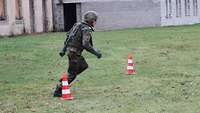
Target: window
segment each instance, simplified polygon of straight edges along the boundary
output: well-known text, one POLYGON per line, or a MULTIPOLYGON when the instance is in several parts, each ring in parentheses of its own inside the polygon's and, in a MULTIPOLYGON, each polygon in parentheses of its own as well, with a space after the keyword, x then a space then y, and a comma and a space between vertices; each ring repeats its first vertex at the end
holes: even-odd
POLYGON ((190 16, 190 0, 185 0, 185 16, 190 16))
POLYGON ((171 18, 172 16, 172 4, 171 0, 166 0, 166 18, 171 18))
POLYGON ((5 20, 6 20, 6 5, 5 0, 0 0, 0 21, 5 20))
POLYGON ((182 14, 181 9, 182 9, 181 6, 181 0, 176 0, 176 17, 181 17, 181 12, 182 14))
POLYGON ((193 16, 198 16, 198 1, 197 0, 193 0, 193 16))
POLYGON ((16 10, 15 15, 16 19, 18 20, 22 19, 22 7, 21 0, 15 0, 15 8, 16 8, 15 12, 16 10))

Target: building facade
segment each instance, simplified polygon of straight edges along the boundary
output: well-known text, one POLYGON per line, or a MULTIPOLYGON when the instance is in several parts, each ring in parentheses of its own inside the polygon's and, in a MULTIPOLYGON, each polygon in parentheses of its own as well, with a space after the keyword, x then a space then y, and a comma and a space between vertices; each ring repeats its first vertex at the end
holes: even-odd
POLYGON ((53 4, 54 18, 54 28, 58 31, 69 30, 70 27, 72 27, 73 23, 83 20, 83 16, 86 11, 91 10, 98 11, 99 17, 96 28, 98 30, 104 30, 121 29, 125 28, 146 27, 162 26, 175 25, 180 25, 200 23, 200 0, 54 0, 53 4))
POLYGON ((96 28, 96 30, 108 30, 129 28, 142 27, 166 26, 173 25, 180 25, 193 24, 200 23, 200 0, 0 0, 0 36, 5 35, 14 35, 26 33, 42 32, 55 31, 68 31, 72 27, 75 22, 79 22, 83 20, 84 13, 90 10, 97 11, 99 16, 96 28))
POLYGON ((200 0, 160 0, 161 2, 161 24, 162 26, 173 25, 180 25, 193 24, 200 23, 200 0))
POLYGON ((0 0, 0 36, 9 35, 14 35, 28 33, 39 32, 43 32, 52 31, 53 29, 53 25, 52 6, 52 0, 0 0))

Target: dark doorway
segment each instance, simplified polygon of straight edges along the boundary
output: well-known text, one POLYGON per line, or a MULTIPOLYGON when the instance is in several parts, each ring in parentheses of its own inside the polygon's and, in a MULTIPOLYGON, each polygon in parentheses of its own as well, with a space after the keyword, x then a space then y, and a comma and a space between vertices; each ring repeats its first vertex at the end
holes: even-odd
POLYGON ((64 9, 63 7, 64 11, 64 27, 65 31, 69 31, 70 29, 74 24, 75 23, 77 22, 76 9, 76 4, 74 3, 66 3, 68 4, 64 4, 64 9))

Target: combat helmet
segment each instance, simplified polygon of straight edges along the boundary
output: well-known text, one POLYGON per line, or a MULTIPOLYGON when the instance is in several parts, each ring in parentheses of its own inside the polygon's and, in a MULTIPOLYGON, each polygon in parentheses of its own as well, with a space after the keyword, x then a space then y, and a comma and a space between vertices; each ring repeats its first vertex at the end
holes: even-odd
POLYGON ((92 23, 93 21, 97 21, 98 16, 96 12, 94 11, 89 11, 85 13, 84 16, 84 21, 88 23, 92 23))

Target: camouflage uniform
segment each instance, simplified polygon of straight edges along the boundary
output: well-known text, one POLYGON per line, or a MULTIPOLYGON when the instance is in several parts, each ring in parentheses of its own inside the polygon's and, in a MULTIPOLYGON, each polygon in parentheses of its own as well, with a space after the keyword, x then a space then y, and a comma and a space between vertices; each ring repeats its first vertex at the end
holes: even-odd
POLYGON ((92 32, 94 31, 92 27, 88 24, 84 22, 80 22, 82 23, 76 23, 72 28, 69 33, 69 39, 71 35, 72 36, 74 37, 70 40, 70 39, 67 40, 69 41, 64 43, 67 43, 67 47, 66 49, 69 61, 69 66, 68 70, 69 78, 69 84, 75 79, 77 75, 84 71, 84 70, 88 68, 88 65, 84 58, 81 54, 84 49, 91 53, 95 55, 99 58, 101 57, 101 53, 95 49, 94 50, 93 45, 91 33, 92 32), (75 35, 74 33, 75 31, 75 35))
POLYGON ((88 68, 88 65, 84 58, 81 54, 84 49, 93 54, 97 56, 97 58, 101 58, 101 54, 99 50, 93 48, 93 45, 91 33, 92 32, 94 31, 93 27, 96 22, 97 18, 97 16, 96 12, 92 11, 91 11, 84 13, 84 22, 79 22, 74 24, 74 25, 69 32, 69 33, 64 44, 65 45, 63 49, 59 54, 61 55, 59 56, 63 56, 65 55, 65 51, 67 51, 69 62, 68 74, 69 76, 68 80, 69 84, 75 79, 77 75, 84 71, 84 70, 88 68))
MULTIPOLYGON (((68 81, 69 84, 75 79, 77 75, 84 71, 84 70, 88 68, 88 64, 87 63, 82 55, 82 52, 84 49, 89 52, 97 56, 97 58, 101 58, 102 55, 101 54, 99 50, 93 48, 93 45, 91 33, 92 32, 94 31, 93 28, 95 22, 96 24, 97 16, 96 12, 92 11, 88 11, 84 16, 84 22, 79 22, 74 24, 74 25, 69 32, 66 39, 64 43, 64 47, 59 53, 62 58, 65 54, 65 52, 67 52, 68 60, 69 60, 68 75, 69 76, 68 81)), ((62 84, 58 85, 57 84, 56 88, 54 92, 54 96, 56 97, 60 97, 62 88, 61 89, 62 84)))

